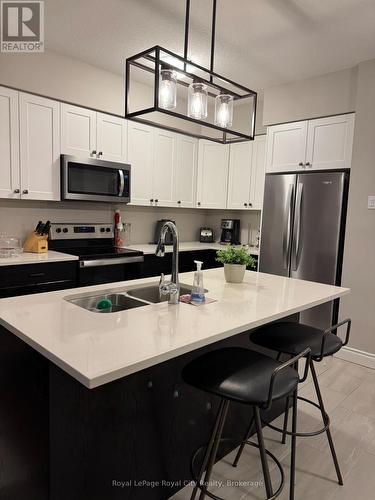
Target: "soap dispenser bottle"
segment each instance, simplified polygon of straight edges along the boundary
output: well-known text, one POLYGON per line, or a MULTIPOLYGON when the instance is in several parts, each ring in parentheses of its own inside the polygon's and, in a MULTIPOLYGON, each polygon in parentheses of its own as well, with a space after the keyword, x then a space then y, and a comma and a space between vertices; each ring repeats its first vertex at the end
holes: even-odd
POLYGON ((197 303, 202 303, 205 301, 205 297, 203 281, 203 277, 202 268, 203 262, 199 261, 194 261, 197 267, 197 269, 194 275, 193 288, 192 287, 191 297, 191 301, 197 303))

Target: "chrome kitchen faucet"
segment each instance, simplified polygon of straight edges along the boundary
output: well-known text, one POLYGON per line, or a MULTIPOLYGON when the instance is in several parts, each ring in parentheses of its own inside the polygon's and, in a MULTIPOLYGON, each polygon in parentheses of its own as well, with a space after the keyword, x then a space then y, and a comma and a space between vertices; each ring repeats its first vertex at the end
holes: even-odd
POLYGON ((165 281, 164 274, 161 274, 159 285, 159 291, 160 295, 169 295, 169 304, 178 304, 180 296, 180 287, 178 273, 179 249, 179 241, 177 227, 173 222, 169 221, 162 226, 155 254, 159 257, 164 257, 165 253, 165 237, 168 230, 171 232, 173 240, 173 249, 172 268, 171 281, 165 281))

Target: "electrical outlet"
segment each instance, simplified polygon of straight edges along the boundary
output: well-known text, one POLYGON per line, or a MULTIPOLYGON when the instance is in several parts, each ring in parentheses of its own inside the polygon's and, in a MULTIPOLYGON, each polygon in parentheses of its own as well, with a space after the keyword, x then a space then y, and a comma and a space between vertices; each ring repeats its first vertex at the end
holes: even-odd
POLYGON ((375 196, 368 196, 368 209, 374 209, 375 211, 375 196))

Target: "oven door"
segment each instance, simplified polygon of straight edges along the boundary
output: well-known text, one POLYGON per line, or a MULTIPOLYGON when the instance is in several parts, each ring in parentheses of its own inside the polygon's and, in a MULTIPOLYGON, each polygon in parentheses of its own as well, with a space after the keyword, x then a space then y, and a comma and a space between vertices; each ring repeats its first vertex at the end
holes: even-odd
POLYGON ((79 200, 113 202, 127 203, 130 202, 130 165, 104 161, 105 160, 87 159, 78 158, 68 155, 61 155, 61 198, 64 200, 79 200))

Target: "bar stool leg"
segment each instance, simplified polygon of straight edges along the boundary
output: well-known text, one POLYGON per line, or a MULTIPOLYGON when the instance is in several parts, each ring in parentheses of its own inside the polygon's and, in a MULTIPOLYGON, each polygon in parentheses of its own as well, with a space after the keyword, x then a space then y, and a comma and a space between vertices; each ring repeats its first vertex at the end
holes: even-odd
MULTIPOLYGON (((215 440, 220 423, 222 418, 225 401, 223 398, 220 403, 218 412, 216 417, 214 426, 211 435, 210 440, 207 446, 206 451, 202 463, 198 477, 198 482, 200 483, 205 470, 206 470, 207 464, 211 454, 213 444, 215 440)), ((196 496, 198 489, 198 485, 195 485, 190 500, 194 500, 196 496)))
POLYGON ((262 430, 259 407, 255 406, 254 409, 254 416, 256 429, 261 460, 263 473, 265 484, 267 496, 269 498, 273 496, 273 490, 270 475, 267 458, 262 430))
POLYGON ((286 438, 287 434, 286 433, 288 425, 289 411, 290 400, 290 396, 287 396, 286 401, 285 412, 284 417, 284 421, 282 439, 282 444, 286 444, 286 438))
MULTIPOLYGON (((203 483, 208 485, 216 458, 218 449, 224 426, 225 422, 230 401, 223 399, 219 410, 213 433, 210 440, 209 448, 211 443, 211 450, 207 449, 203 464, 201 470, 205 468, 205 463, 208 464, 203 483)), ((199 498, 199 500, 203 500, 206 496, 205 492, 201 491, 199 498)), ((191 498, 192 500, 195 498, 197 487, 195 487, 191 498)), ((200 483, 201 482, 201 478, 199 478, 200 483)))
MULTIPOLYGON (((318 400, 321 412, 324 425, 328 424, 327 423, 326 413, 316 373, 313 360, 310 360, 310 368, 318 400)), ((333 441, 331 433, 329 426, 326 431, 329 444, 339 484, 343 486, 343 480, 338 461, 333 441)))
POLYGON ((295 479, 296 457, 296 444, 297 438, 296 434, 297 430, 297 389, 293 394, 292 398, 293 402, 292 417, 292 428, 291 451, 291 456, 290 479, 290 492, 289 496, 290 500, 294 500, 295 492, 295 479))
POLYGON ((251 435, 253 429, 254 423, 254 417, 252 417, 247 431, 242 442, 236 455, 235 459, 233 463, 233 467, 237 467, 240 458, 242 454, 244 448, 251 435))

